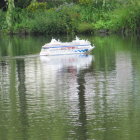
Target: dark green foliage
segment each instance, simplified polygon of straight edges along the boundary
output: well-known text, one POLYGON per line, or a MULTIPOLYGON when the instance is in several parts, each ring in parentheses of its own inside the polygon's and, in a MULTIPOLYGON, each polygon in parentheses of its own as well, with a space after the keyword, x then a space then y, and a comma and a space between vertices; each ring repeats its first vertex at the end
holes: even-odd
POLYGON ((47 8, 47 3, 45 2, 33 2, 35 3, 31 3, 27 8, 27 11, 30 12, 34 12, 38 10, 42 10, 40 11, 48 9, 47 8))
POLYGON ((31 12, 30 13, 28 7, 27 10, 21 9, 15 9, 14 14, 14 22, 13 31, 16 33, 20 32, 25 33, 29 32, 30 33, 40 33, 51 34, 70 33, 76 31, 77 26, 79 17, 78 10, 76 10, 77 8, 70 4, 64 4, 66 5, 62 5, 58 8, 54 8, 47 10, 34 10, 31 12))
POLYGON ((30 25, 31 32, 38 33, 45 33, 50 34, 59 33, 63 33, 67 31, 67 25, 65 20, 64 22, 57 12, 55 12, 52 10, 48 11, 50 12, 40 13, 35 13, 35 15, 33 19, 31 21, 31 27, 30 25))
MULTIPOLYGON (((53 6, 50 6, 50 2, 46 3, 47 2, 40 2, 32 3, 28 5, 31 0, 27 0, 25 5, 22 7, 27 7, 22 9, 17 7, 14 9, 12 14, 13 22, 11 29, 12 32, 17 33, 31 33, 60 34, 64 33, 65 34, 77 32, 80 33, 92 33, 95 31, 99 31, 120 32, 127 33, 131 32, 135 33, 135 32, 140 30, 140 4, 139 0, 130 0, 126 1, 118 0, 76 0, 71 4, 72 0, 65 0, 61 1, 61 5, 53 3, 53 6)), ((7 28, 6 20, 4 12, 0 11, 0 30, 6 30, 7 28)), ((15 1, 15 4, 18 5, 24 1, 15 1)))
POLYGON ((56 33, 60 34, 58 33, 69 33, 74 31, 76 27, 76 25, 77 15, 73 14, 74 13, 70 10, 71 9, 67 10, 63 8, 59 8, 61 9, 51 9, 45 12, 38 12, 34 13, 34 16, 32 20, 31 21, 31 28, 30 26, 31 32, 52 34, 56 33))
POLYGON ((116 9, 112 11, 107 13, 108 14, 104 14, 103 18, 100 18, 94 25, 96 29, 108 29, 112 31, 129 32, 135 32, 140 26, 140 7, 139 5, 131 4, 127 4, 127 7, 126 5, 116 9))
POLYGON ((86 33, 90 34, 94 32, 94 28, 92 24, 88 23, 82 23, 78 25, 78 33, 86 33))
POLYGON ((29 4, 30 6, 31 0, 15 0, 15 6, 19 8, 26 8, 29 4))
POLYGON ((7 28, 6 19, 6 13, 1 11, 0 9, 0 30, 5 30, 7 28))

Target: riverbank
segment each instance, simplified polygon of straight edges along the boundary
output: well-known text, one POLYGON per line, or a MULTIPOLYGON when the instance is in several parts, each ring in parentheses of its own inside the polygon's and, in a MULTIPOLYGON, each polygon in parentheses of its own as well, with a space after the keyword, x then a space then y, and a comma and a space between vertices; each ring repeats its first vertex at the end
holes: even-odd
POLYGON ((8 34, 76 34, 95 34, 102 33, 106 34, 119 33, 128 34, 135 33, 139 34, 140 32, 140 2, 136 1, 134 3, 128 2, 127 4, 124 2, 111 2, 107 1, 105 5, 99 4, 98 5, 93 2, 89 1, 88 3, 82 2, 82 1, 78 3, 65 3, 60 5, 56 7, 48 7, 47 8, 46 3, 37 3, 31 4, 27 7, 23 9, 19 8, 15 8, 13 13, 12 14, 12 25, 10 29, 8 29, 8 26, 6 20, 6 12, 4 12, 0 11, 0 32, 8 34))

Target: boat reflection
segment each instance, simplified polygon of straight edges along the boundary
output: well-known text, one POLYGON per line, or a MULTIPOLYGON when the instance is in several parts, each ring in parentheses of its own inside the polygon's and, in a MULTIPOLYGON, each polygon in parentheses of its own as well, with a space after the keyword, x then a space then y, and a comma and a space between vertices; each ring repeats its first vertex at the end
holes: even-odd
POLYGON ((81 69, 83 69, 89 67, 93 59, 93 56, 91 55, 85 55, 81 54, 83 55, 65 55, 49 56, 40 56, 40 59, 42 63, 43 68, 44 67, 51 67, 56 70, 62 70, 66 69, 70 72, 73 72, 74 70, 79 71, 81 69))

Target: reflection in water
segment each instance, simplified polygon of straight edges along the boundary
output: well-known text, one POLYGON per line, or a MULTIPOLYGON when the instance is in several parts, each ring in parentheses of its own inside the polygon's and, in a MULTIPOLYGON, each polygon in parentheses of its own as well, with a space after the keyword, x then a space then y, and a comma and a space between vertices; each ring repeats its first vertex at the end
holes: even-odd
POLYGON ((133 40, 123 39, 116 37, 89 37, 90 41, 94 40, 96 48, 94 51, 94 59, 92 55, 78 55, 56 56, 48 56, 40 57, 35 54, 33 58, 29 55, 26 57, 13 57, 19 55, 30 54, 32 50, 29 46, 35 45, 35 48, 32 53, 37 53, 41 51, 36 45, 38 41, 40 47, 43 39, 38 40, 31 38, 18 39, 14 38, 6 42, 0 38, 0 44, 8 44, 1 48, 0 65, 0 139, 5 140, 16 140, 14 139, 23 140, 73 140, 117 140, 132 139, 139 140, 140 134, 140 111, 139 107, 140 103, 140 95, 139 97, 140 90, 139 86, 140 82, 140 65, 139 61, 140 57, 139 48, 136 41, 130 42, 133 40), (30 40, 34 40, 34 44, 30 45, 30 40), (11 59, 2 56, 9 55, 11 59))
POLYGON ((88 67, 91 63, 93 56, 89 55, 59 55, 57 56, 40 56, 41 61, 44 62, 46 67, 51 66, 55 67, 57 69, 64 69, 66 66, 66 68, 70 68, 73 67, 73 68, 78 70, 83 69, 86 67, 88 67))
POLYGON ((84 80, 85 72, 83 71, 82 70, 78 76, 77 83, 78 81, 79 88, 78 86, 79 92, 78 91, 79 101, 79 121, 80 125, 79 126, 78 131, 80 131, 79 133, 83 135, 77 135, 79 140, 87 140, 87 124, 86 119, 87 121, 86 113, 86 109, 85 94, 85 78, 84 80))
POLYGON ((0 137, 4 139, 5 140, 7 140, 8 135, 7 137, 8 130, 7 129, 7 123, 6 125, 5 120, 8 120, 7 111, 8 108, 4 106, 3 107, 3 102, 1 101, 5 101, 5 103, 8 99, 7 95, 5 94, 9 91, 7 91, 6 82, 7 82, 6 80, 8 71, 7 67, 7 63, 5 61, 1 61, 3 62, 0 62, 0 137))
POLYGON ((21 126, 20 130, 21 129, 20 131, 22 132, 22 136, 23 140, 27 140, 28 138, 28 131, 27 133, 28 126, 27 107, 26 94, 25 79, 25 67, 24 60, 17 60, 17 71, 19 84, 18 87, 19 100, 20 110, 20 116, 21 126))

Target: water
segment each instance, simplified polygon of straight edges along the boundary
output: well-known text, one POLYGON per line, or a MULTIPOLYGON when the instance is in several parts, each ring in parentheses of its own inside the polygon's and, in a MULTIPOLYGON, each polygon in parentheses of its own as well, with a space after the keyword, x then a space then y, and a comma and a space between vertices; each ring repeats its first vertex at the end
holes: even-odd
MULTIPOLYGON (((83 55, 77 56, 57 56, 41 57, 38 55, 42 46, 46 42, 50 41, 52 37, 15 37, 0 36, 0 140, 113 140, 139 140, 140 136, 140 77, 140 42, 138 38, 134 37, 109 36, 105 37, 93 36, 80 37, 83 39, 87 39, 96 46, 91 55, 87 56, 83 55)), ((73 37, 60 37, 61 41, 71 41, 73 37)))

